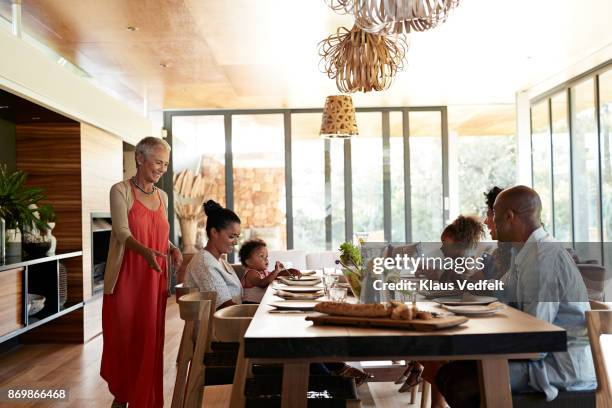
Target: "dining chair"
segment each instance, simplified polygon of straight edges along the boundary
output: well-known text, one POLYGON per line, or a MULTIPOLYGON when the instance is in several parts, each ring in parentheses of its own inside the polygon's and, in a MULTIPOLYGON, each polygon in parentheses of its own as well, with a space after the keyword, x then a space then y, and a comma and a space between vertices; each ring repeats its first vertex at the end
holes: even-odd
POLYGON ((513 394, 513 406, 529 408, 581 408, 585 407, 602 408, 612 407, 612 391, 607 373, 606 365, 600 341, 600 337, 604 334, 612 334, 612 309, 605 303, 597 301, 590 301, 591 311, 586 311, 586 322, 590 345, 594 364, 597 383, 597 389, 590 391, 560 391, 555 401, 546 402, 542 393, 520 394, 513 394))
POLYGON ((597 388, 595 392, 596 398, 596 408, 612 407, 612 389, 610 385, 606 364, 600 341, 600 337, 605 334, 608 335, 612 334, 612 310, 593 310, 586 313, 587 327, 595 369, 597 381, 597 388))
POLYGON ((428 381, 423 381, 422 384, 421 399, 420 404, 420 408, 427 408, 431 407, 430 399, 431 393, 431 385, 428 381))
POLYGON ((232 384, 237 356, 237 348, 216 347, 213 341, 213 318, 217 294, 213 292, 201 292, 195 291, 182 296, 179 300, 179 308, 180 316, 185 322, 181 341, 179 359, 172 404, 172 408, 185 408, 200 407, 202 402, 204 386, 209 385, 232 384))
MULTIPOLYGON (((197 288, 191 287, 188 286, 183 283, 182 283, 175 285, 175 298, 177 305, 179 302, 180 297, 189 293, 194 292, 198 290, 197 288)), ((179 345, 179 349, 177 355, 176 362, 178 363, 181 357, 183 340, 183 337, 182 337, 179 345)), ((182 336, 186 335, 185 334, 185 331, 184 330, 182 336)))
POLYGON ((600 301, 592 300, 590 301, 589 301, 591 309, 592 310, 611 310, 612 308, 612 304, 608 304, 600 301))
POLYGON ((210 299, 210 293, 204 292, 192 292, 179 297, 179 311, 181 319, 185 321, 180 348, 180 352, 176 378, 171 408, 202 407, 202 393, 192 392, 193 390, 204 386, 205 374, 202 365, 193 363, 203 361, 208 341, 208 330, 210 318, 210 311, 213 304, 210 299))
POLYGON ((431 384, 428 382, 423 380, 423 381, 416 385, 411 388, 410 403, 411 405, 416 403, 416 399, 418 392, 421 392, 420 408, 429 408, 431 405, 430 401, 431 391, 431 384))
POLYGON ((580 263, 576 265, 582 277, 587 289, 589 300, 603 301, 605 284, 609 278, 609 274, 606 268, 598 264, 580 263))

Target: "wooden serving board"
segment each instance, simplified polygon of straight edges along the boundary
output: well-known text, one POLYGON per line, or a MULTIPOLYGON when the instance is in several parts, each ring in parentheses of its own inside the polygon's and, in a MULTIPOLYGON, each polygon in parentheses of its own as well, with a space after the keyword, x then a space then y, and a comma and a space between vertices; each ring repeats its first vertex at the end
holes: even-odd
POLYGON ((431 331, 444 329, 454 327, 462 324, 468 321, 468 318, 464 316, 453 316, 437 317, 430 320, 397 320, 386 318, 356 317, 344 316, 335 316, 323 314, 307 316, 305 320, 312 321, 314 325, 342 325, 366 327, 381 327, 403 329, 410 329, 420 331, 431 331))

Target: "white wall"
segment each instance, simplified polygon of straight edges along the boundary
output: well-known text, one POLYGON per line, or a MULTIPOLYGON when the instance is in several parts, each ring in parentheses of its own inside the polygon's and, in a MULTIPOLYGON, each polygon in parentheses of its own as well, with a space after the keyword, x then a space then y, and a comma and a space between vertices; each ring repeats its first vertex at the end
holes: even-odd
POLYGON ((149 135, 160 136, 161 129, 154 129, 153 124, 140 113, 134 111, 125 104, 106 94, 86 79, 64 68, 30 44, 14 36, 8 30, 0 29, 0 49, 2 53, 0 60, 0 88, 36 103, 78 121, 88 123, 120 137, 127 142, 135 144, 143 137, 149 135))

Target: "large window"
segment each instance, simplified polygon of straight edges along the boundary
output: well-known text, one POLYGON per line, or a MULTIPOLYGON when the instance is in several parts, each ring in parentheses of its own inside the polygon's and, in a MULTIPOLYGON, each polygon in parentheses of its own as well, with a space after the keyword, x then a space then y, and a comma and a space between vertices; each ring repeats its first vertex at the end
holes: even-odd
POLYGON ((586 243, 593 242, 601 242, 599 194, 599 159, 597 125, 595 114, 595 95, 594 80, 588 79, 571 88, 573 138, 572 139, 573 173, 579 182, 573 184, 574 220, 574 234, 578 252, 583 256, 600 260, 600 248, 586 243))
POLYGON ((553 232, 552 200, 551 149, 551 145, 549 119, 549 111, 548 100, 539 103, 532 107, 531 111, 532 133, 531 143, 532 147, 533 179, 533 188, 539 193, 542 203, 542 211, 541 218, 545 228, 549 231, 553 232))
POLYGON ((444 159, 442 155, 442 133, 440 112, 410 112, 409 119, 410 169, 412 234, 413 240, 424 241, 438 241, 444 225, 443 214, 443 183, 442 164, 444 159))
MULTIPOLYGON (((173 137, 173 144, 172 153, 173 171, 175 176, 183 172, 184 179, 188 180, 199 174, 201 175, 200 182, 190 184, 196 184, 193 195, 207 200, 212 199, 223 205, 227 205, 226 196, 226 177, 224 116, 220 115, 197 115, 195 116, 177 116, 172 119, 173 137)), ((197 218, 197 232, 196 241, 202 244, 206 241, 205 227, 206 219, 203 211, 199 211, 197 218)), ((185 204, 195 207, 199 198, 183 197, 179 194, 174 194, 174 201, 179 205, 185 204)), ((180 223, 175 218, 174 230, 180 231, 180 223)))
POLYGON ((572 242, 579 257, 583 260, 594 260, 608 266, 612 265, 612 252, 610 243, 612 239, 612 112, 612 71, 609 63, 564 84, 533 100, 531 107, 532 166, 534 187, 542 197, 544 208, 551 199, 552 218, 555 236, 559 241, 572 242), (546 151, 549 147, 551 152, 549 161, 546 151))
POLYGON ((203 192, 207 199, 213 199, 222 205, 226 205, 225 177, 225 150, 224 117, 216 115, 208 116, 178 116, 173 118, 173 132, 174 136, 172 153, 173 163, 173 170, 175 174, 186 170, 190 171, 195 175, 201 173, 203 177, 203 192))
POLYGON ((384 242, 383 191, 383 153, 381 112, 367 112, 363 113, 357 113, 356 118, 360 134, 351 139, 352 155, 352 175, 353 213, 353 230, 356 235, 368 241, 377 242, 384 242))
POLYGON ((558 240, 565 242, 572 242, 572 215, 571 192, 571 164, 570 141, 568 115, 567 92, 562 92, 551 98, 552 142, 553 179, 554 181, 553 191, 554 235, 558 240))
POLYGON ((487 106, 473 105, 471 106, 449 107, 449 138, 451 143, 450 154, 450 164, 457 167, 450 170, 451 182, 451 189, 454 185, 457 190, 451 190, 451 219, 459 214, 468 215, 484 215, 484 210, 486 206, 484 193, 494 186, 503 188, 514 185, 516 181, 516 148, 515 125, 515 105, 493 105, 487 106))
POLYGON ((604 260, 608 266, 612 264, 612 223, 612 69, 611 69, 599 76, 600 125, 601 137, 600 141, 601 149, 601 164, 603 220, 602 226, 605 245, 604 260))
POLYGON ((331 245, 327 244, 327 249, 335 249, 339 248, 340 244, 346 240, 345 207, 345 170, 344 153, 346 148, 349 147, 348 141, 340 140, 329 140, 325 143, 329 158, 329 183, 327 199, 327 208, 332 210, 327 210, 326 214, 331 224, 331 245))
POLYGON ((285 180, 284 117, 280 114, 258 114, 256 115, 232 115, 232 122, 233 184, 234 209, 241 218, 243 231, 245 236, 263 238, 272 249, 286 249, 285 180))
POLYGON ((404 153, 404 133, 403 112, 389 112, 390 129, 389 146, 389 163, 391 217, 391 240, 395 242, 403 242, 406 240, 405 197, 406 189, 411 187, 405 183, 404 153))
POLYGON ((326 246, 326 232, 325 171, 324 161, 325 157, 325 145, 319 137, 319 130, 321 123, 321 114, 317 113, 293 114, 291 118, 292 142, 292 179, 293 213, 293 242, 295 248, 308 248, 316 250, 324 250, 326 246))
MULTIPOLYGON (((271 110, 166 112, 166 124, 173 141, 174 174, 187 169, 202 176, 206 187, 204 199, 212 198, 234 209, 241 218, 244 237, 261 237, 267 241, 270 249, 296 248, 310 251, 336 249, 343 241, 361 238, 371 241, 437 241, 444 226, 449 191, 446 108, 357 108, 358 135, 347 140, 323 139, 319 136, 321 109, 287 109, 271 110)), ((461 190, 469 193, 465 201, 474 209, 482 204, 482 192, 488 188, 491 180, 503 180, 498 184, 510 184, 509 168, 513 174, 514 153, 509 136, 493 134, 487 136, 462 134, 463 139, 459 145, 461 150, 492 149, 491 160, 499 162, 497 167, 480 169, 473 167, 461 177, 461 190), (467 185, 466 177, 478 186, 467 185), (479 173, 486 173, 490 180, 479 173)), ((459 167, 463 168, 465 163, 476 162, 465 159, 459 167)), ((464 160, 462 154, 452 160, 464 160)))

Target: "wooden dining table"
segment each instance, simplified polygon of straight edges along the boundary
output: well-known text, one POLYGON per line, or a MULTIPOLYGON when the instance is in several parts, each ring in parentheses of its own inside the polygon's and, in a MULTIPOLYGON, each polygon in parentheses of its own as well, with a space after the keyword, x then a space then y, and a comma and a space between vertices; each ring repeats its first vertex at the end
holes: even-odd
MULTIPOLYGON (((481 406, 492 408, 509 408, 513 406, 509 378, 508 360, 536 358, 542 353, 567 350, 566 333, 564 329, 510 307, 488 317, 470 317, 466 323, 453 328, 427 332, 395 329, 314 325, 304 317, 317 312, 293 313, 269 313, 273 308, 268 303, 281 300, 275 296, 272 284, 267 290, 257 311, 241 343, 232 392, 231 407, 243 407, 245 403, 244 388, 250 364, 283 364, 282 395, 282 408, 306 408, 307 398, 309 364, 313 362, 334 362, 400 360, 474 360, 478 362, 481 391, 481 406)), ((418 302, 418 308, 442 311, 434 302, 418 302)))

